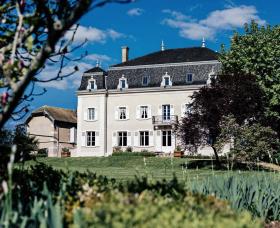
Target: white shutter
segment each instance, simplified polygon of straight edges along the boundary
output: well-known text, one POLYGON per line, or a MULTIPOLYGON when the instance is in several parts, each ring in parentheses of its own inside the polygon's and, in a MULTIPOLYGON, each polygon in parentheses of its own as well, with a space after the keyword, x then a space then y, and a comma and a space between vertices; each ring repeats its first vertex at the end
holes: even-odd
POLYGON ((127 146, 132 146, 132 142, 131 140, 132 136, 131 138, 131 132, 127 132, 127 146))
POLYGON ((96 107, 94 110, 95 114, 94 112, 95 116, 95 120, 98 120, 98 109, 96 107))
POLYGON ((88 120, 88 110, 87 107, 84 111, 84 120, 88 120))
POLYGON ((136 108, 136 119, 140 119, 140 107, 139 104, 136 108))
POLYGON ((81 146, 84 146, 82 147, 86 146, 86 132, 82 132, 81 142, 81 146))
POLYGON ((152 116, 152 109, 151 105, 148 105, 148 118, 151 118, 152 116))
POLYGON ((185 117, 186 109, 185 110, 186 104, 181 104, 181 117, 185 117))
POLYGON ((119 118, 119 107, 116 107, 115 110, 115 119, 118 120, 119 118))
POLYGON ((117 132, 113 132, 112 137, 112 147, 118 146, 117 145, 117 132))
POLYGON ((171 146, 175 149, 176 137, 176 135, 173 131, 171 135, 171 141, 172 139, 171 144, 172 142, 171 146))
POLYGON ((99 132, 95 132, 95 146, 99 146, 100 145, 100 141, 99 132))
POLYGON ((158 115, 162 115, 162 105, 159 105, 158 114, 158 115))
POLYGON ((75 127, 71 127, 73 128, 70 128, 70 137, 69 142, 71 143, 75 143, 75 127))
POLYGON ((129 119, 129 110, 127 106, 126 109, 126 119, 129 119))
POLYGON ((149 146, 153 146, 154 144, 154 133, 155 132, 151 131, 149 133, 149 146))
POLYGON ((170 105, 170 114, 173 115, 174 115, 174 105, 170 105))
POLYGON ((161 132, 162 131, 158 130, 156 132, 156 143, 155 147, 157 152, 160 152, 161 150, 161 132))
POLYGON ((138 137, 139 133, 140 132, 134 132, 134 146, 137 146, 135 147, 139 146, 139 135, 138 137))

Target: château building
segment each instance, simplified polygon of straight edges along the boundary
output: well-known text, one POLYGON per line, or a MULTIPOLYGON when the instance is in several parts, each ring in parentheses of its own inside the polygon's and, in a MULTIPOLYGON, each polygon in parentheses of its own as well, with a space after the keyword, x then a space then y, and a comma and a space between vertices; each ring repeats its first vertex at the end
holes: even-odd
MULTIPOLYGON (((129 60, 129 47, 122 47, 122 62, 109 68, 106 72, 98 66, 85 72, 82 77, 80 86, 77 92, 78 101, 77 112, 77 151, 71 156, 107 156, 113 153, 114 148, 120 148, 125 149, 130 147, 135 151, 141 151, 146 150, 155 152, 172 153, 180 142, 174 133, 175 126, 186 113, 192 94, 206 84, 209 79, 218 71, 221 65, 218 60, 218 54, 212 50, 205 47, 204 42, 202 47, 198 47, 171 49, 165 49, 163 43, 160 51, 129 60)), ((212 153, 210 148, 201 148, 199 154, 212 153)))

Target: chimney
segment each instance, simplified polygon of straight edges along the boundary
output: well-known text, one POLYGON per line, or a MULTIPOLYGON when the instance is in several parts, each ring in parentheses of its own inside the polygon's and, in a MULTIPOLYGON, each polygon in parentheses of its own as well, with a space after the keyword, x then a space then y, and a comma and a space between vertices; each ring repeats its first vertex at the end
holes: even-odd
POLYGON ((122 49, 122 63, 127 62, 129 57, 129 47, 125 46, 123 46, 122 49))

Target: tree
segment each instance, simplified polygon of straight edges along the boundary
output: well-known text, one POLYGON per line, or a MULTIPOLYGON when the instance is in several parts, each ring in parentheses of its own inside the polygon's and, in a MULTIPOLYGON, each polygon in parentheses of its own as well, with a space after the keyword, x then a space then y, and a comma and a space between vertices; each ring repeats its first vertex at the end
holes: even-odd
POLYGON ((273 121, 273 128, 280 134, 280 26, 278 25, 273 27, 269 26, 264 27, 260 27, 253 21, 251 25, 245 24, 245 34, 241 34, 235 33, 231 41, 231 45, 229 50, 225 50, 223 46, 220 60, 223 66, 223 72, 227 74, 233 73, 242 74, 252 74, 257 77, 257 81, 261 88, 264 92, 268 100, 267 106, 265 110, 266 115, 273 121))
POLYGON ((233 115, 237 123, 241 125, 246 121, 249 122, 263 122, 265 125, 264 108, 267 101, 256 80, 256 77, 252 75, 246 75, 234 74, 232 75, 219 75, 215 78, 212 79, 211 85, 202 87, 199 91, 194 93, 192 97, 192 101, 189 107, 190 109, 186 116, 179 125, 177 133, 185 147, 190 150, 196 151, 199 146, 204 146, 208 145, 212 147, 218 165, 220 165, 217 143, 217 139, 221 133, 221 129, 220 122, 224 116, 233 115))
POLYGON ((32 100, 33 96, 39 95, 45 92, 39 93, 34 92, 35 83, 40 82, 47 82, 53 80, 61 79, 70 75, 79 69, 77 66, 73 66, 73 72, 66 75, 62 75, 62 68, 71 62, 71 58, 67 55, 78 47, 73 47, 73 41, 77 27, 76 23, 88 11, 112 2, 125 3, 130 2, 130 0, 31 0, 0 0, 0 91, 1 95, 0 114, 0 129, 4 126, 5 122, 11 117, 15 119, 22 118, 23 113, 28 111, 26 103, 32 100), (60 68, 57 75, 44 80, 40 78, 40 73, 48 61, 52 63, 58 63, 60 68), (63 38, 65 33, 71 29, 73 33, 72 39, 67 40, 63 38))
POLYGON ((247 122, 242 125, 237 124, 235 119, 231 115, 223 119, 220 124, 221 133, 217 141, 218 148, 222 148, 225 144, 230 143, 232 144, 229 156, 230 155, 234 161, 252 162, 254 163, 258 161, 270 161, 279 150, 279 140, 276 132, 269 127, 265 127, 258 123, 251 124, 247 122))

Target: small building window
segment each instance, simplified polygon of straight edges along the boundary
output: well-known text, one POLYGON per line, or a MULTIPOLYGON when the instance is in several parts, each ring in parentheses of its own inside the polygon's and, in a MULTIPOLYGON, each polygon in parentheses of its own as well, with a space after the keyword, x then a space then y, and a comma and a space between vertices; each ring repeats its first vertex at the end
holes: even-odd
POLYGON ((87 89, 90 90, 96 90, 97 89, 96 80, 94 79, 90 79, 88 82, 88 84, 87 89))
POLYGON ((140 131, 140 146, 149 146, 149 131, 140 131))
POLYGON ((172 83, 170 75, 168 75, 167 71, 164 76, 163 74, 161 85, 163 87, 173 86, 172 85, 172 83))
POLYGON ((127 146, 127 132, 123 131, 125 132, 118 132, 118 146, 124 147, 127 146))
POLYGON ((95 108, 88 108, 88 120, 95 120, 95 108))
POLYGON ((120 120, 124 120, 127 119, 126 107, 119 107, 119 118, 120 120))
POLYGON ((85 145, 90 146, 95 146, 96 144, 96 133, 93 131, 89 131, 85 134, 87 134, 87 144, 85 145))
POLYGON ((127 80, 124 76, 124 74, 119 80, 118 89, 124 89, 128 88, 127 80))
POLYGON ((142 84, 143 86, 147 86, 148 85, 148 81, 149 79, 147 75, 146 75, 142 77, 142 84))
POLYGON ((147 119, 148 117, 148 106, 140 106, 140 111, 141 119, 147 119))
POLYGON ((186 79, 187 83, 191 83, 193 80, 193 74, 192 73, 188 73, 186 79))

